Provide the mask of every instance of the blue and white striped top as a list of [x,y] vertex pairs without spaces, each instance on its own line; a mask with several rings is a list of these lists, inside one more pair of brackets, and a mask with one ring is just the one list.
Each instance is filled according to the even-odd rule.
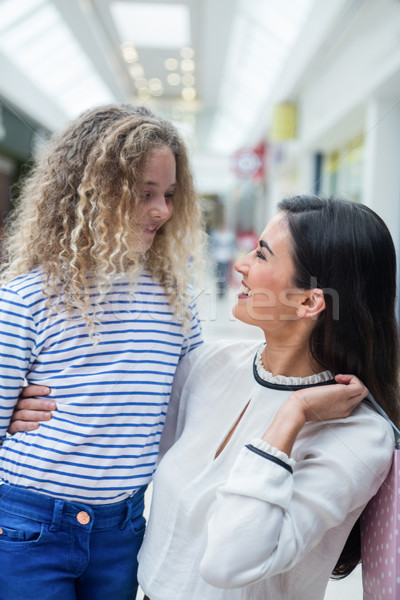
[[[193,315],[190,332],[186,338],[182,326],[174,317],[163,287],[153,281],[149,273],[143,272],[134,286],[127,278],[117,279],[105,297],[98,327],[99,344],[93,344],[85,321],[79,314],[71,320],[46,308],[47,297],[43,293],[43,276],[41,270],[35,270],[8,283],[0,291],[0,433],[2,444],[0,451],[0,482],[22,487],[63,499],[94,504],[118,502],[130,496],[135,490],[149,482],[153,473],[174,375],[180,357],[202,343],[201,328],[195,306],[190,307]],[[51,421],[41,424],[38,430],[6,436],[6,431],[25,378],[28,382],[51,386],[51,396],[58,404]],[[99,293],[94,286],[92,295]]]

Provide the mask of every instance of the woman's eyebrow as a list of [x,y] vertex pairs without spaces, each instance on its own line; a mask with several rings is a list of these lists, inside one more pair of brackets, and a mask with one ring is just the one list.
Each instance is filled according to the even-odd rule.
[[273,256],[274,256],[274,254],[266,241],[262,240],[260,240],[259,243],[260,247],[266,248],[269,253]]

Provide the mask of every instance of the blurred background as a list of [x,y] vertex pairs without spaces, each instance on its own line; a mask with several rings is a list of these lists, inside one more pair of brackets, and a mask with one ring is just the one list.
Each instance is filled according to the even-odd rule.
[[[282,197],[299,193],[337,193],[370,206],[384,219],[390,229],[398,251],[400,241],[400,0],[141,0],[0,0],[0,228],[11,206],[10,189],[29,165],[46,137],[87,108],[110,102],[142,103],[173,121],[186,139],[190,151],[197,188],[201,197],[214,265],[198,294],[206,338],[258,335],[232,319],[230,309],[239,283],[232,274],[233,261],[253,248],[257,237]],[[362,600],[359,570],[350,579],[329,585],[325,599]]]

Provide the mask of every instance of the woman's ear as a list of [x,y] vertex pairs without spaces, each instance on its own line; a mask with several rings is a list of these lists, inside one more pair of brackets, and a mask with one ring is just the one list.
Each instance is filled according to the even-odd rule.
[[309,318],[316,319],[321,312],[326,308],[324,293],[322,289],[318,288],[313,289],[308,291],[303,299],[301,303],[298,307],[296,313],[299,318]]

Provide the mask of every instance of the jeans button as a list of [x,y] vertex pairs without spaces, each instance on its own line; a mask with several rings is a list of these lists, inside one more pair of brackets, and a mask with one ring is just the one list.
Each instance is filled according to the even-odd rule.
[[88,513],[84,511],[82,511],[78,513],[76,517],[77,520],[80,524],[85,525],[89,523],[90,521],[90,517]]

